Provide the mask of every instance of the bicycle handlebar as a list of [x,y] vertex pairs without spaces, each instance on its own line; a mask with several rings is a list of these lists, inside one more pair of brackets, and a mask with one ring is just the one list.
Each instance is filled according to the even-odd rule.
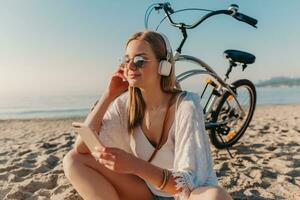
[[174,13],[174,11],[171,7],[170,3],[168,2],[165,3],[159,3],[158,6],[155,7],[156,10],[163,9],[166,14],[169,21],[172,26],[180,28],[188,29],[192,29],[199,25],[201,23],[208,18],[215,15],[222,14],[230,15],[236,19],[243,22],[248,24],[256,28],[257,20],[244,14],[237,12],[238,8],[238,6],[234,4],[230,6],[228,10],[221,10],[213,11],[207,14],[198,20],[198,21],[191,25],[187,25],[183,23],[174,23],[170,15]]
[[233,15],[234,18],[240,21],[247,23],[252,26],[255,27],[256,27],[257,21],[257,20],[244,14],[240,13],[236,12],[238,13],[235,13],[235,15]]

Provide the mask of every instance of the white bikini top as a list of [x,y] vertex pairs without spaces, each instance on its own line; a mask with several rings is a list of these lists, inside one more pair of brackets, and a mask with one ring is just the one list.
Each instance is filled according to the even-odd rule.
[[[167,141],[160,148],[151,162],[151,164],[155,165],[162,168],[169,169],[173,169],[174,156],[175,144],[174,146],[175,140],[175,123],[176,111],[179,97],[182,95],[180,94],[177,98],[175,106],[175,115],[174,120],[169,130],[168,135]],[[155,149],[155,148],[151,143],[143,132],[140,126],[138,126],[135,130],[133,135],[130,135],[130,146],[133,153],[137,157],[146,161],[149,159]],[[173,196],[169,194],[157,189],[155,186],[150,183],[146,181],[145,182],[149,188],[152,192],[153,193],[160,196],[168,197],[172,197]]]

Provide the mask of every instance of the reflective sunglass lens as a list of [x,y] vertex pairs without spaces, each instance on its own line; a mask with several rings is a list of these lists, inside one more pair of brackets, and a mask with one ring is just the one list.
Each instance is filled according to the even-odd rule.
[[143,65],[145,60],[144,59],[142,56],[136,56],[136,58],[135,56],[133,61],[136,67],[141,68]]

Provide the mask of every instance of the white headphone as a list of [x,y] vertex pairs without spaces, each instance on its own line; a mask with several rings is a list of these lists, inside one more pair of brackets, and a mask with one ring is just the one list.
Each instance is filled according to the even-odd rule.
[[169,76],[169,75],[171,71],[172,65],[171,61],[172,55],[172,49],[169,41],[167,37],[167,36],[160,32],[155,32],[161,35],[164,41],[167,53],[167,55],[166,59],[161,60],[159,64],[158,73],[163,76]]

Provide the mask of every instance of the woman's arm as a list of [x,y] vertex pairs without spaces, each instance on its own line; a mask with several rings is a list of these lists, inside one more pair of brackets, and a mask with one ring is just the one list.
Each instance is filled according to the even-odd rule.
[[[84,122],[87,125],[95,132],[98,134],[99,134],[101,126],[101,123],[103,119],[103,117],[108,108],[110,104],[113,100],[112,96],[111,98],[107,93],[104,93],[99,100],[95,106],[92,110],[88,115]],[[87,147],[84,143],[79,135],[78,134],[74,147],[78,153],[90,153],[89,149]]]
[[[84,122],[87,125],[94,131],[99,134],[103,118],[110,104],[115,98],[121,94],[128,88],[129,83],[126,81],[121,80],[126,78],[123,73],[124,73],[124,66],[120,65],[116,71],[112,75],[105,91],[97,103],[92,110],[88,115]],[[78,135],[74,148],[80,153],[91,153]]]
[[84,124],[88,125],[89,127],[97,133],[99,134],[103,117],[108,108],[110,104],[114,99],[113,97],[109,96],[107,92],[105,92],[101,97],[95,106],[85,119]]
[[[149,182],[159,188],[163,181],[163,169],[152,164],[147,162],[147,161],[141,159],[137,159],[137,162],[135,166],[136,166],[133,173],[134,174]],[[167,183],[163,189],[162,190],[162,191],[170,194],[173,195],[179,192],[181,192],[181,189],[177,190],[176,187],[177,182],[176,184],[174,177],[172,176],[170,170],[169,177],[169,178]]]

